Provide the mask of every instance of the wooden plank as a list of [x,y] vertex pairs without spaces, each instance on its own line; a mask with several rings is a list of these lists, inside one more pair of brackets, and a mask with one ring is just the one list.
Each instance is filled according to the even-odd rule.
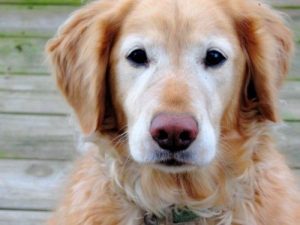
[[19,37],[12,38],[4,37],[0,38],[0,59],[1,57],[0,66],[0,73],[5,74],[27,74],[25,73],[34,74],[47,74],[48,70],[46,66],[44,54],[43,50],[47,39],[37,38],[17,38]]
[[287,99],[289,100],[283,99],[285,100],[280,100],[280,108],[281,114],[283,119],[287,121],[299,121],[300,119],[300,102],[299,100],[295,98],[291,99]]
[[[291,69],[289,74],[289,78],[293,79],[297,78],[298,80],[300,77],[300,46],[299,48],[300,40],[300,8],[298,9],[283,9],[279,10],[286,14],[286,20],[288,25],[293,31],[294,35],[295,43],[297,43],[296,48],[295,55],[293,59]],[[293,0],[292,0],[292,2],[297,2]],[[298,1],[300,2],[300,0],[296,0]],[[300,7],[300,3],[299,4]]]
[[[294,38],[296,43],[297,43],[296,47],[295,56],[294,56],[291,68],[289,75],[289,78],[300,78],[300,46],[299,48],[300,40],[300,9],[296,10],[282,10],[283,12],[287,14],[290,18],[287,18],[287,21],[291,29],[293,30],[294,34]],[[300,0],[298,0],[299,1],[300,3]]]
[[79,5],[84,3],[86,1],[84,0],[0,0],[0,4],[22,4],[31,5],[35,4],[48,5]]
[[0,210],[0,225],[40,225],[44,224],[47,219],[50,218],[50,212],[28,211],[22,211],[4,210]]
[[300,9],[280,9],[280,11],[284,13],[284,17],[288,26],[293,30],[295,36],[295,40],[299,43],[300,39]]
[[0,113],[22,113],[45,114],[47,115],[52,114],[56,114],[65,115],[70,113],[71,111],[68,105],[56,88],[55,81],[54,77],[50,76],[6,76],[0,75]]
[[[0,0],[0,3],[3,4],[3,3],[8,4],[51,4],[81,4],[85,2],[84,0],[8,0]],[[273,5],[276,6],[300,6],[300,4],[299,0],[269,0],[268,2]],[[88,0],[89,3],[92,0]]]
[[296,180],[299,187],[300,187],[300,169],[294,169],[293,172],[296,177]]
[[[48,37],[53,36],[58,27],[65,21],[72,12],[79,8],[78,6],[54,6],[48,5],[44,6],[38,5],[33,6],[33,5],[28,6],[24,5],[13,5],[1,5],[0,10],[0,34],[5,35],[10,35],[17,36],[15,35],[26,36],[37,36]],[[291,17],[290,23],[296,32],[299,41],[300,35],[300,25],[299,27],[300,19],[300,15],[299,10],[283,9],[279,10],[284,12]],[[60,2],[59,0],[54,1]]]
[[0,114],[0,158],[20,158],[43,159],[69,159],[73,157],[75,153],[77,136],[73,126],[70,125],[69,118],[64,116],[49,116],[27,115],[18,115]]
[[294,122],[290,123],[287,123],[282,125],[274,136],[276,137],[275,139],[277,142],[279,151],[286,157],[288,162],[291,167],[296,168],[300,168],[300,138],[299,140],[300,134],[300,123],[298,122]]
[[[35,36],[48,37],[53,36],[57,29],[69,16],[72,12],[79,8],[78,6],[68,6],[60,5],[62,6],[44,5],[10,5],[1,5],[0,10],[0,35],[23,36]],[[300,37],[300,15],[299,10],[283,9],[279,9],[289,15],[292,19],[290,23],[294,31],[296,31],[298,41]],[[63,2],[59,0],[48,0],[50,1]],[[0,3],[4,0],[0,0]],[[20,0],[13,0],[16,1]]]
[[0,91],[0,112],[11,113],[33,113],[49,115],[67,115],[71,111],[61,95],[56,92],[28,92]]
[[281,112],[281,114],[283,117],[283,119],[290,120],[296,120],[300,121],[300,100],[299,102],[300,96],[300,82],[298,81],[288,81],[287,83],[286,81],[280,93],[279,107]]
[[300,1],[298,0],[268,0],[265,2],[267,2],[275,6],[282,7],[290,6],[291,7],[300,6]]
[[56,206],[58,198],[60,197],[59,193],[62,193],[63,184],[72,167],[72,163],[68,162],[44,160],[43,161],[33,160],[0,160],[0,209],[30,210],[51,210]]
[[293,80],[300,80],[300,49],[299,44],[295,47],[297,47],[296,50],[294,57],[293,57],[291,66],[290,71],[288,77],[288,79]]
[[31,6],[8,5],[0,5],[0,35],[5,36],[27,36],[32,37],[36,36],[41,37],[50,37],[54,35],[57,29],[68,17],[71,13],[79,7],[72,6]]
[[46,92],[54,92],[58,90],[55,84],[55,78],[51,76],[34,76],[30,75],[24,76],[16,76],[18,75],[10,76],[0,75],[0,91],[18,91],[22,92],[24,91],[41,92],[45,91]]

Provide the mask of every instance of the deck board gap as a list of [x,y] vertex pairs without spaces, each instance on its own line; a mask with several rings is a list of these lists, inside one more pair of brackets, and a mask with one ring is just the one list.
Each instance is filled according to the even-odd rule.
[[52,210],[46,209],[41,209],[31,208],[33,209],[29,208],[24,209],[20,208],[4,208],[0,207],[0,211],[9,211],[24,212],[28,211],[39,212],[52,212]]
[[6,112],[0,111],[0,115],[14,115],[19,116],[17,115],[26,116],[37,116],[54,117],[65,117],[71,115],[68,113],[45,113],[39,112],[41,113],[37,112],[10,112],[4,111]]

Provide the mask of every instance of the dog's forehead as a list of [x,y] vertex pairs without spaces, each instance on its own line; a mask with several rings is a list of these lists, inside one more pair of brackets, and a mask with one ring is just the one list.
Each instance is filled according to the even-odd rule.
[[190,42],[196,41],[203,37],[207,37],[220,34],[225,35],[231,35],[234,33],[230,15],[227,15],[223,9],[222,3],[218,0],[189,0],[188,5],[185,0],[165,0],[161,1],[153,0],[144,0],[139,2],[125,20],[123,25],[122,34],[124,35],[133,33],[148,36],[165,42],[169,42],[172,40],[180,40]]

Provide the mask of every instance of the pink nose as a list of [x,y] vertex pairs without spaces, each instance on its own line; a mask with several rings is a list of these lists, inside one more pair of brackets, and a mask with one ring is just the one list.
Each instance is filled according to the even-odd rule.
[[190,145],[196,138],[198,133],[198,125],[195,119],[188,115],[182,115],[162,114],[158,114],[152,121],[150,128],[150,132],[152,137],[157,143],[161,148],[173,153],[187,149]]

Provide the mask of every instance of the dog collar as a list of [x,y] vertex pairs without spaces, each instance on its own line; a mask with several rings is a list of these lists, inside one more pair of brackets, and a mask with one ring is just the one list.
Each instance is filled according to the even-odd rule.
[[173,207],[167,212],[165,217],[161,219],[156,216],[153,214],[146,213],[144,217],[144,221],[145,225],[160,225],[164,220],[166,225],[179,225],[189,223],[198,220],[200,217],[192,211],[187,208],[177,209]]

